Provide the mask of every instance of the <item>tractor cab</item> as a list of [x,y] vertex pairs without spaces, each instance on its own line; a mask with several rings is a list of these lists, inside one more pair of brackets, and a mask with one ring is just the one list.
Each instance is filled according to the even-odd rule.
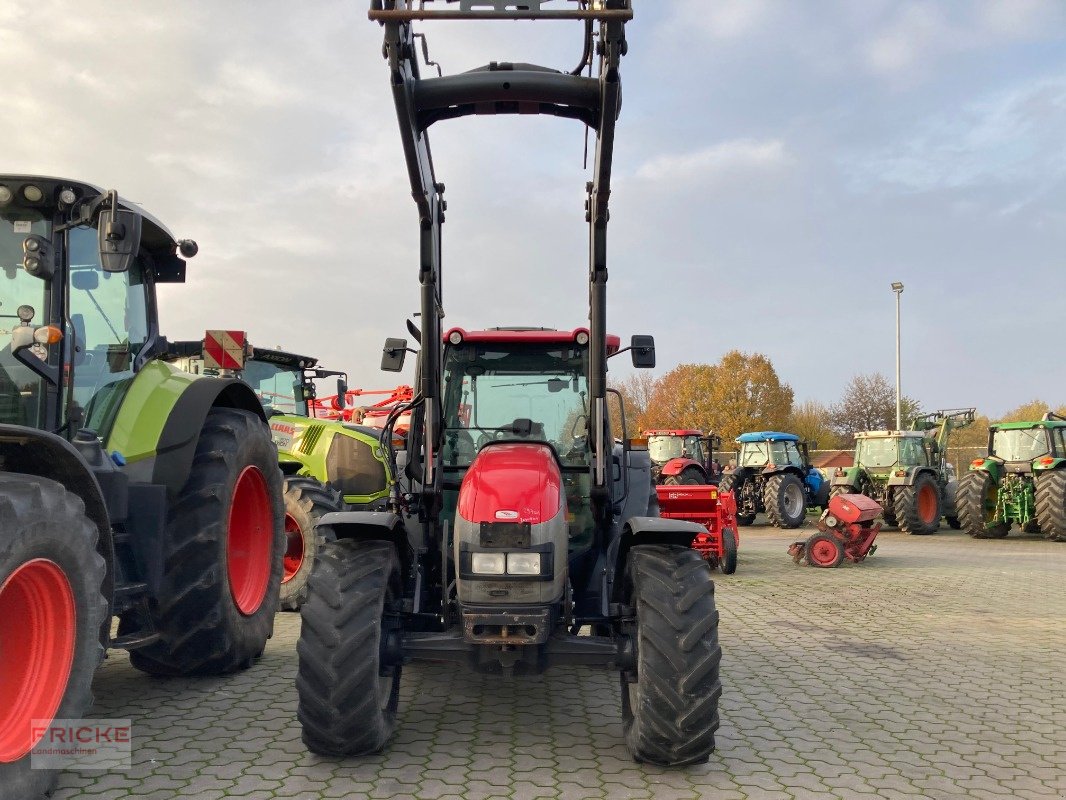
[[1066,425],[1049,425],[1038,423],[1002,423],[991,427],[989,449],[989,457],[1007,466],[1009,471],[1028,470],[1034,462],[1043,457],[1060,458],[1066,457]]
[[652,472],[657,484],[696,484],[717,483],[719,476],[717,466],[713,461],[713,451],[720,443],[720,438],[714,435],[706,436],[700,430],[650,430],[644,432],[652,465]]
[[[454,509],[460,485],[476,459],[490,447],[508,443],[531,444],[546,449],[558,469],[565,492],[571,551],[587,547],[593,539],[594,520],[588,501],[592,460],[588,374],[588,331],[584,328],[571,331],[504,329],[468,332],[456,327],[445,334],[443,378],[443,435],[442,458],[446,508]],[[608,336],[608,353],[619,350],[618,337]]]
[[0,422],[73,433],[84,427],[107,435],[133,377],[163,345],[156,322],[155,283],[184,281],[185,263],[176,251],[188,258],[197,251],[193,241],[176,242],[163,225],[148,214],[125,203],[116,194],[76,181],[13,175],[0,178]]
[[922,466],[934,466],[935,460],[934,443],[921,432],[909,431],[870,431],[856,434],[855,464],[864,468],[869,472],[886,475],[898,467],[907,468]]

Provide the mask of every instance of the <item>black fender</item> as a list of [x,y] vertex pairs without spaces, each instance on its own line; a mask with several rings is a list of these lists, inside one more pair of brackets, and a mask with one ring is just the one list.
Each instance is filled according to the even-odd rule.
[[56,481],[83,500],[86,514],[99,528],[97,550],[104,559],[106,567],[103,591],[108,604],[105,625],[109,631],[114,597],[115,565],[114,542],[110,517],[99,482],[86,461],[70,442],[52,433],[18,425],[0,424],[0,460],[5,471],[42,477]]
[[606,577],[608,584],[608,594],[612,602],[621,602],[622,582],[619,577],[624,574],[629,552],[634,546],[651,544],[690,547],[696,536],[708,530],[702,525],[694,522],[656,517],[633,517],[625,522],[620,533],[612,542],[609,549],[607,560],[609,572]]
[[210,410],[214,408],[231,408],[253,412],[266,422],[266,415],[258,398],[248,385],[236,379],[205,377],[190,383],[172,409],[162,430],[156,449],[156,456],[151,483],[165,485],[169,502],[174,502],[189,476],[198,440]]
[[396,547],[402,563],[407,568],[413,564],[414,553],[402,518],[395,513],[379,511],[344,511],[325,514],[319,518],[316,527],[330,527],[337,539],[368,540],[382,540],[392,542]]

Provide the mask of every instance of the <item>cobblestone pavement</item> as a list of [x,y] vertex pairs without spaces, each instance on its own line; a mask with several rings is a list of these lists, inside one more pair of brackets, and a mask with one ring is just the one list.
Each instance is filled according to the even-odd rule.
[[797,534],[759,527],[744,529],[738,573],[717,579],[725,686],[717,751],[708,764],[680,770],[633,764],[622,742],[617,677],[600,671],[560,669],[541,677],[500,680],[430,664],[405,668],[399,731],[386,755],[359,759],[324,759],[308,755],[300,740],[294,685],[299,615],[279,614],[274,636],[262,660],[250,671],[227,679],[165,680],[142,676],[116,651],[97,674],[95,716],[134,719],[134,765],[129,772],[63,774],[55,798],[71,798],[441,798],[723,798],[1065,797],[1066,780],[1066,545],[1014,534],[1002,541],[977,541],[948,530],[929,538],[882,533],[878,552],[865,563],[828,571],[795,566],[784,551]]

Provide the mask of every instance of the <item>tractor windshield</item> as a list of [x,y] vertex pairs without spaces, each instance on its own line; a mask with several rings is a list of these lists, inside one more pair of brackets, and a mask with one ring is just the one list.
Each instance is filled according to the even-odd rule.
[[[43,378],[15,358],[11,350],[13,329],[24,323],[19,317],[18,311],[22,306],[24,317],[33,312],[27,323],[35,327],[47,323],[46,282],[27,273],[22,266],[24,241],[30,233],[49,238],[51,225],[39,211],[18,209],[0,210],[0,326],[0,422],[39,427],[45,394]],[[37,355],[48,361],[45,345],[34,345],[31,349]]]
[[857,465],[872,468],[881,468],[894,466],[898,462],[899,456],[898,440],[894,438],[869,438],[859,440],[856,450],[855,461]]
[[996,430],[993,435],[992,450],[992,455],[1005,461],[1012,462],[1028,462],[1048,454],[1049,450],[1047,433],[1043,427],[1036,427],[1029,429]]
[[648,439],[649,456],[652,462],[658,464],[664,464],[675,458],[690,458],[699,461],[703,461],[703,449],[701,440],[699,436],[652,435]]
[[446,348],[444,363],[444,424],[445,428],[444,463],[449,466],[468,466],[480,448],[489,442],[499,440],[523,440],[544,441],[553,445],[564,466],[587,467],[590,461],[588,421],[587,348],[570,345],[545,345],[520,343],[475,343]]
[[802,467],[802,457],[795,441],[765,441],[763,442],[747,442],[742,444],[740,467],[763,467],[771,464],[778,466],[789,464]]
[[278,414],[308,416],[307,404],[302,395],[303,376],[301,370],[277,364],[255,360],[247,360],[242,375],[243,380],[253,388],[262,403],[267,414]]

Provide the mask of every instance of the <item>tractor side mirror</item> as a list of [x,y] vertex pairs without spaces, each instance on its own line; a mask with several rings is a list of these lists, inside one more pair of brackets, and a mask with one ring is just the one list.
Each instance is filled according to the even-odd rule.
[[398,338],[387,338],[383,350],[381,365],[382,371],[396,372],[400,372],[403,368],[404,363],[407,351],[407,340]]
[[118,209],[117,196],[112,192],[111,208],[101,210],[98,223],[98,235],[101,265],[105,272],[124,272],[128,271],[139,249],[142,219],[138,212]]
[[631,338],[631,355],[633,368],[654,368],[656,364],[654,337],[649,335],[633,335]]
[[338,402],[343,405],[345,402],[346,395],[348,391],[348,385],[344,377],[339,377],[337,380],[337,392]]

